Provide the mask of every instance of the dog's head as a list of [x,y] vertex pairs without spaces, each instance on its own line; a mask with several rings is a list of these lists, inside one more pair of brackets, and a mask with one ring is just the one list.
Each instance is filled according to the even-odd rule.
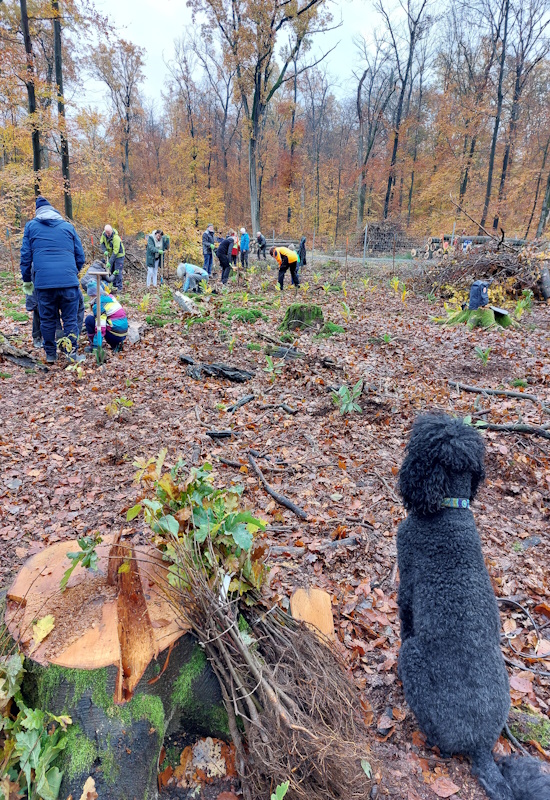
[[403,499],[405,508],[423,515],[433,514],[440,508],[444,497],[451,496],[458,486],[467,488],[470,501],[474,498],[480,483],[485,478],[484,463],[484,441],[476,429],[442,413],[431,413],[418,417],[414,423],[405,458],[399,474],[399,489]]

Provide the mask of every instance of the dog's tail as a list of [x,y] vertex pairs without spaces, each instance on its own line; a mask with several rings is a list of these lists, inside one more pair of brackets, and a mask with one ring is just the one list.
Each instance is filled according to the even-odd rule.
[[550,774],[543,772],[539,761],[533,758],[512,756],[501,759],[496,763],[491,752],[476,753],[472,758],[472,770],[485,790],[490,800],[550,800]]

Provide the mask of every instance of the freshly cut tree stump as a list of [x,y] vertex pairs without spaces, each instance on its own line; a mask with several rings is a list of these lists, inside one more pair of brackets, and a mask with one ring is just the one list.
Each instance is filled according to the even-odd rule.
[[[77,565],[63,593],[60,589],[61,577],[71,564],[66,553],[76,550],[74,542],[60,542],[30,558],[25,564],[7,594],[6,626],[26,656],[23,694],[29,704],[72,717],[68,742],[60,766],[64,774],[59,798],[80,798],[85,780],[92,775],[101,800],[155,800],[157,796],[157,763],[165,734],[180,730],[228,737],[227,722],[218,683],[201,649],[161,590],[168,585],[166,567],[159,552],[151,547],[132,547],[115,541],[98,545],[99,569],[93,573]],[[51,615],[55,624],[50,634],[39,643],[34,622]]]
[[322,309],[319,305],[297,303],[289,306],[286,311],[285,316],[281,324],[280,329],[290,331],[300,329],[304,330],[319,329],[324,325],[324,318]]

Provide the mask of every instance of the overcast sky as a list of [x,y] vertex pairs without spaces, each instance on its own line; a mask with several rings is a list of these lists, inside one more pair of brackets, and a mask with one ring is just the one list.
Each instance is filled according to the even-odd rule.
[[[146,49],[144,94],[151,99],[159,98],[164,87],[167,73],[165,61],[169,61],[173,53],[173,41],[182,34],[186,26],[192,25],[191,13],[184,0],[102,0],[96,0],[97,9],[109,18],[117,29],[118,35]],[[323,35],[315,37],[312,55],[318,55],[336,45],[336,49],[327,58],[328,70],[336,76],[343,89],[350,78],[357,59],[353,38],[360,33],[370,38],[374,26],[377,22],[370,0],[342,0],[332,3],[334,21],[342,20],[342,27]],[[102,84],[86,79],[84,94],[78,98],[79,103],[101,108],[107,104],[106,91]]]

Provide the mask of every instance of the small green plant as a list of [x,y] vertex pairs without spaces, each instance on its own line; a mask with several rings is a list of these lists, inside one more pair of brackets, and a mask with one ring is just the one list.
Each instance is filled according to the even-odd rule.
[[512,546],[512,548],[514,552],[519,553],[523,551],[523,546],[521,542],[519,541],[515,541]]
[[290,785],[290,781],[285,781],[284,783],[277,785],[275,793],[271,793],[270,800],[283,800],[288,790]]
[[369,288],[370,280],[369,276],[365,278],[361,278],[361,283],[362,281],[365,290],[366,292]]
[[310,284],[306,281],[307,282],[303,282],[300,286],[301,290],[306,295],[310,288]]
[[43,709],[27,707],[21,692],[21,683],[25,671],[23,666],[24,660],[20,653],[0,657],[0,728],[2,735],[0,786],[0,797],[4,800],[26,797],[30,800],[57,800],[63,775],[54,763],[68,743],[66,731],[72,720],[67,716],[56,716]]
[[320,283],[320,282],[322,278],[321,274],[317,272],[313,274],[313,278],[316,284]]
[[199,283],[199,287],[200,287],[203,293],[203,294],[208,295],[212,294],[213,289],[212,288],[205,279],[202,279]]
[[151,295],[148,293],[143,296],[143,297],[141,301],[140,301],[138,305],[138,309],[144,313],[148,311],[150,304],[151,299]]
[[436,302],[436,297],[434,293],[432,292],[431,292],[427,295],[427,299],[430,304],[432,304]]
[[327,321],[319,333],[318,336],[322,338],[328,338],[335,334],[344,333],[345,331],[344,327],[331,322]]
[[260,285],[262,292],[266,292],[268,290],[270,283],[269,281],[262,281]]
[[228,346],[228,350],[230,355],[232,355],[234,347],[236,342],[236,338],[234,337],[229,341]]
[[11,375],[10,373],[0,372],[0,379],[8,379],[12,376]]
[[341,303],[342,309],[342,313],[347,323],[348,322],[349,323],[351,316],[352,313],[350,308],[349,307],[346,302],[342,301]]
[[71,354],[74,349],[74,340],[68,336],[64,336],[57,340],[57,347],[62,351],[68,355]]
[[274,362],[271,356],[266,355],[266,367],[262,370],[270,375],[271,382],[273,383],[276,377],[280,375],[282,371],[284,365],[284,361]]
[[322,287],[324,292],[327,294],[331,291],[332,285],[330,282],[326,282]]
[[515,388],[527,388],[528,384],[527,380],[524,378],[516,378],[512,380],[510,385]]
[[155,535],[155,544],[164,552],[166,560],[172,562],[168,578],[171,585],[184,588],[187,584],[187,563],[181,563],[182,547],[200,568],[206,571],[210,579],[222,573],[227,580],[224,590],[228,596],[239,597],[259,590],[267,573],[262,548],[253,548],[254,538],[257,532],[265,528],[266,523],[239,507],[243,486],[233,486],[229,489],[217,489],[212,485],[211,466],[208,462],[201,467],[188,469],[183,461],[179,461],[169,472],[162,473],[166,450],[162,450],[157,459],[136,460],[136,480],[141,481],[146,490],[152,489],[153,497],[143,500],[126,513],[129,522],[143,512],[145,520]]
[[341,288],[345,298],[347,298],[347,293],[346,280],[344,279],[341,284]]
[[71,576],[74,570],[78,564],[85,568],[96,571],[98,567],[99,559],[96,550],[97,546],[102,542],[102,538],[97,531],[93,536],[88,536],[82,537],[77,540],[81,551],[67,553],[67,557],[72,561],[72,565],[65,572],[60,582],[60,590],[64,591]]
[[532,308],[533,291],[525,289],[522,293],[522,297],[517,301],[514,313],[515,318],[519,321],[525,311],[530,311]]
[[247,343],[246,348],[250,351],[261,351],[262,347],[261,344],[257,343]]
[[76,364],[71,364],[66,367],[66,371],[75,373],[78,380],[82,380],[85,376],[85,372],[81,365],[74,363]]
[[361,412],[362,410],[356,401],[361,396],[363,385],[363,381],[361,378],[350,391],[349,386],[342,386],[337,392],[333,391],[332,394],[332,400],[339,407],[340,414],[344,415],[354,412]]
[[392,338],[391,334],[387,333],[384,333],[381,338],[381,341],[385,342],[383,343],[389,344],[392,342]]
[[400,284],[399,277],[398,279],[395,275],[390,281],[390,285],[393,290],[396,294],[399,292]]
[[474,351],[476,356],[481,360],[483,366],[487,366],[490,357],[491,347],[484,349],[480,346],[476,346]]
[[122,396],[115,399],[104,408],[109,417],[116,419],[119,419],[123,413],[124,409],[130,409],[133,405],[133,401],[129,400],[126,397]]

